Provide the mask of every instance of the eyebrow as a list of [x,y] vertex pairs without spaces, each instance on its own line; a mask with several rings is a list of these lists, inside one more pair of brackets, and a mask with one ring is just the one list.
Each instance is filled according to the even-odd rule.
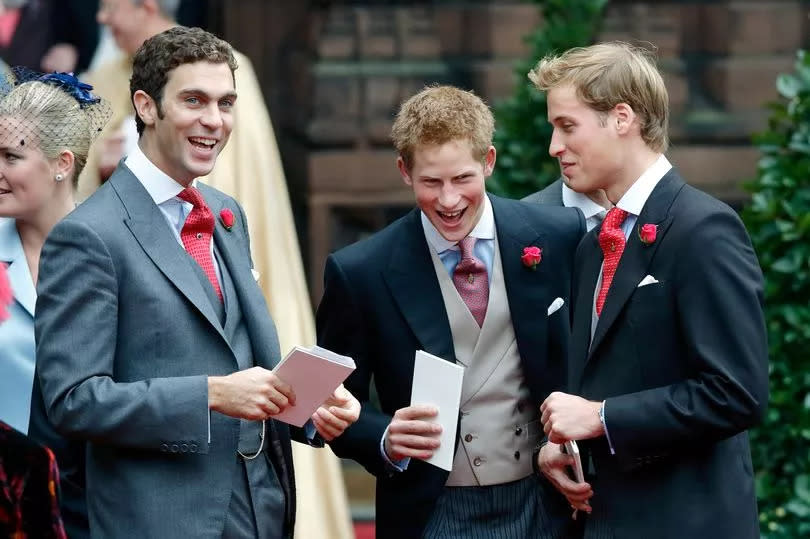
[[[209,93],[204,90],[196,88],[187,88],[189,89],[184,89],[179,92],[178,95],[198,95],[203,96],[208,99],[212,99],[212,97]],[[229,92],[215,99],[218,100],[217,101],[228,98],[235,100],[237,97],[237,92]]]

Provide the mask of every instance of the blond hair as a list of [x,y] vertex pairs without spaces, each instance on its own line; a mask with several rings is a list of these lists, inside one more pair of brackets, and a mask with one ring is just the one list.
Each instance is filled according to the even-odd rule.
[[668,147],[669,98],[663,79],[656,66],[654,52],[622,42],[608,42],[585,47],[572,48],[560,55],[544,57],[527,76],[539,90],[546,92],[553,88],[565,85],[572,85],[581,101],[599,113],[606,113],[622,102],[628,104],[639,118],[641,135],[646,144],[655,151],[663,153]]
[[80,173],[86,163],[91,143],[98,134],[99,128],[88,113],[75,98],[58,86],[39,81],[29,81],[14,87],[0,100],[0,115],[4,120],[7,129],[15,134],[15,140],[39,149],[46,158],[54,159],[65,150],[72,152],[74,157],[74,166],[71,176],[75,188]]
[[403,103],[396,117],[391,134],[395,148],[403,160],[407,169],[411,167],[415,148],[424,145],[438,145],[457,140],[464,140],[470,143],[473,156],[476,160],[483,160],[491,144],[494,131],[494,119],[492,113],[486,104],[472,92],[449,86],[437,86],[427,87]]

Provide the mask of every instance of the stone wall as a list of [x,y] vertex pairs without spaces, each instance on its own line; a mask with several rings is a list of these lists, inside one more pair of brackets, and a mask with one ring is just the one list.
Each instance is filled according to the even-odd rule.
[[[412,196],[399,177],[387,135],[399,103],[427,83],[446,82],[475,90],[492,104],[511,93],[514,84],[527,82],[513,73],[514,62],[528,53],[522,37],[543,20],[533,5],[517,1],[371,2],[287,2],[283,0],[233,0],[225,13],[224,35],[253,58],[265,85],[301,230],[313,297],[317,302],[325,254],[376,230],[412,205]],[[758,153],[750,144],[750,136],[765,125],[764,103],[776,99],[775,77],[791,69],[797,48],[810,46],[810,2],[802,0],[613,1],[608,4],[599,40],[647,41],[656,45],[670,95],[673,114],[671,158],[691,183],[739,207],[746,198],[740,184],[755,175]]]

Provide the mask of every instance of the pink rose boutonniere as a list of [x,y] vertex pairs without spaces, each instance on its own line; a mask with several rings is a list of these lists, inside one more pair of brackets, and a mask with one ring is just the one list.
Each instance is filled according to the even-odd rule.
[[0,322],[1,322],[8,318],[9,314],[7,308],[11,303],[13,299],[13,295],[10,283],[7,276],[6,266],[4,263],[0,263]]
[[538,247],[534,246],[524,247],[521,259],[524,265],[534,271],[541,261],[542,259],[542,249]]
[[639,229],[639,237],[641,241],[644,245],[650,245],[656,241],[657,233],[657,224],[643,224]]
[[224,227],[229,231],[231,230],[234,224],[234,213],[228,208],[226,208],[220,211],[220,219]]

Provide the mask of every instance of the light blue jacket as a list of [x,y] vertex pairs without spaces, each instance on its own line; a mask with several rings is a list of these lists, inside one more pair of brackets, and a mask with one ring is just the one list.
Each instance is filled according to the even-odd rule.
[[28,433],[30,406],[35,365],[34,315],[36,293],[14,220],[9,218],[0,218],[0,262],[8,265],[7,271],[14,298],[9,310],[10,317],[0,324],[0,419],[21,432]]

